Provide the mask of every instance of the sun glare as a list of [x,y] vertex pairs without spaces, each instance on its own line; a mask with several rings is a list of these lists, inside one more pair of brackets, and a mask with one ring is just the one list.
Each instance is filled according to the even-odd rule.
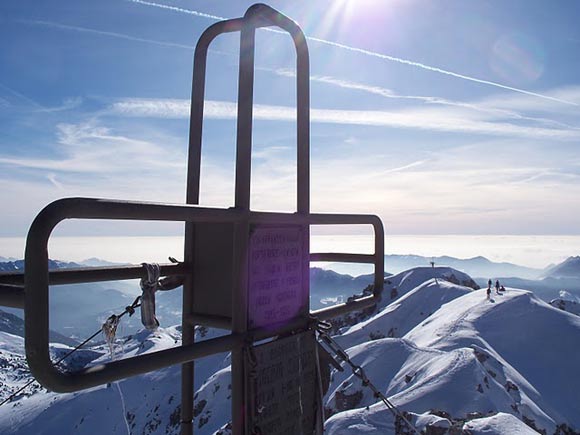
[[316,24],[320,35],[324,37],[330,37],[338,33],[361,34],[369,31],[367,24],[373,23],[373,28],[371,33],[375,34],[378,29],[376,25],[380,22],[381,26],[385,26],[387,24],[385,20],[391,15],[390,11],[397,8],[397,0],[386,1],[384,0],[332,0],[327,3],[328,7],[322,15],[325,18]]

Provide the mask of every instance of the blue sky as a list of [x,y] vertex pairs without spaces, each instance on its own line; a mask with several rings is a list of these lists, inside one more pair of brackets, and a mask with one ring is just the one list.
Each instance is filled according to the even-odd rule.
[[[389,234],[579,234],[580,188],[580,2],[515,1],[319,0],[315,1],[277,1],[269,3],[300,23],[308,36],[311,59],[311,202],[313,211],[379,213]],[[240,17],[251,3],[231,0],[177,1],[104,0],[100,1],[5,0],[0,5],[0,199],[4,206],[0,218],[0,236],[24,236],[34,216],[50,201],[70,195],[184,203],[188,124],[193,48],[201,32],[220,17]],[[287,36],[261,30],[257,37],[252,208],[264,210],[294,210],[295,195],[294,54]],[[209,62],[204,133],[202,204],[228,207],[233,201],[233,173],[238,37],[227,34],[213,44]],[[156,235],[180,233],[176,225],[65,222],[60,233],[70,235]]]

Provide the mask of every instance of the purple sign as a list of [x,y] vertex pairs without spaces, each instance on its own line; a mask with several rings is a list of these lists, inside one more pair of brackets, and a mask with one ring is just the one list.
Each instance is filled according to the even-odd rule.
[[303,277],[303,255],[307,255],[303,250],[303,237],[302,228],[297,226],[286,227],[257,227],[250,236],[249,251],[249,328],[261,327],[286,321],[298,316],[308,305],[308,291],[307,286],[303,285],[303,280],[309,277]]

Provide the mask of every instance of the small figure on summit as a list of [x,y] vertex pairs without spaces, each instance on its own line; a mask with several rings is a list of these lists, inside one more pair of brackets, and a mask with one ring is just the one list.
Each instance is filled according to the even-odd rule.
[[500,285],[499,280],[496,280],[495,286],[496,292],[496,294],[500,294],[499,289],[500,289]]
[[488,282],[488,287],[486,293],[487,293],[487,297],[488,301],[490,299],[491,291],[492,282],[490,278]]

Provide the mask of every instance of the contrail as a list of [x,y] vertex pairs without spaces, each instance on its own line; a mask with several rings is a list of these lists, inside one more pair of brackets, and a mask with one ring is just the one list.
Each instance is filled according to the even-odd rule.
[[18,98],[35,107],[39,108],[43,108],[43,106],[37,103],[37,102],[7,86],[0,82],[0,88],[4,89],[5,90],[9,93]]
[[574,106],[580,106],[577,103],[529,91],[522,89],[509,86],[496,82],[477,78],[450,71],[416,62],[383,54],[330,41],[313,37],[307,37],[307,39],[313,41],[343,49],[363,54],[412,66],[450,76],[478,83],[492,86],[520,93]]
[[22,23],[50,27],[58,29],[89,33],[118,38],[132,41],[155,44],[156,45],[192,50],[196,47],[186,45],[142,38],[132,36],[120,33],[104,31],[89,28],[74,26],[58,23],[48,21],[32,20],[21,20]]
[[213,15],[188,9],[162,4],[160,4],[143,0],[128,0],[128,1],[139,4],[156,7],[158,8],[165,9],[188,14],[200,17],[212,19],[217,20],[225,20],[228,18]]
[[[391,61],[411,66],[464,80],[515,92],[563,104],[575,106],[580,106],[580,104],[570,101],[506,85],[496,82],[477,78],[421,63],[359,48],[315,37],[306,36],[307,40],[353,52],[377,58]],[[127,0],[134,3],[155,7],[215,20],[225,20],[227,18],[188,9],[156,3],[144,0]],[[275,30],[266,28],[264,30]]]

